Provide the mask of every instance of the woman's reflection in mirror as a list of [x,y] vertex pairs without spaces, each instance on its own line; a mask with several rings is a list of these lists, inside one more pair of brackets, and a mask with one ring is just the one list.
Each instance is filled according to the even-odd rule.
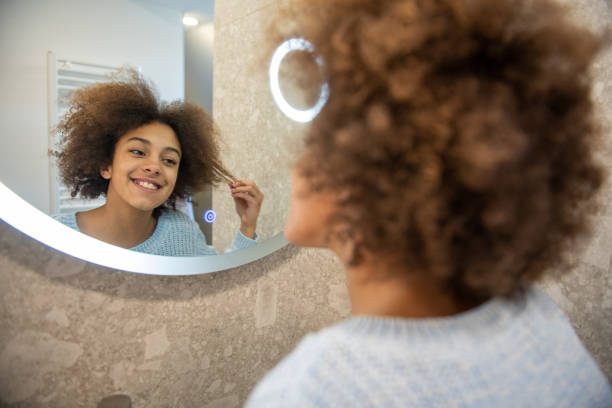
[[564,314],[545,293],[533,285],[541,278],[569,271],[573,264],[569,253],[590,230],[596,194],[603,182],[603,167],[596,155],[601,137],[592,102],[589,69],[602,43],[598,37],[574,25],[558,4],[543,0],[449,0],[427,1],[401,0],[292,1],[291,21],[274,24],[280,30],[291,27],[290,36],[307,38],[324,62],[331,96],[307,133],[304,152],[294,168],[293,191],[285,235],[295,245],[332,249],[344,266],[353,316],[306,339],[261,382],[247,402],[247,407],[612,407],[612,391],[604,375],[581,343]]
[[255,231],[263,195],[254,182],[249,180],[236,180],[221,163],[216,131],[209,115],[197,105],[181,101],[168,103],[160,102],[152,85],[132,69],[127,69],[111,81],[78,89],[70,96],[67,114],[56,128],[62,138],[55,154],[63,183],[71,189],[71,195],[92,199],[102,195],[106,196],[105,204],[93,210],[55,215],[55,219],[77,230],[107,243],[145,253],[169,256],[193,256],[217,254],[216,248],[208,245],[197,224],[189,217],[176,209],[176,203],[207,186],[227,182],[240,222],[240,228],[229,250],[245,248],[257,243]]

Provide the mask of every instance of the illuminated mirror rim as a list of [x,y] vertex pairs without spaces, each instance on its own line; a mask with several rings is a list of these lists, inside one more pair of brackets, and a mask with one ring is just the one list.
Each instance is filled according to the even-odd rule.
[[0,219],[30,237],[58,251],[94,264],[123,271],[150,275],[177,276],[195,275],[216,272],[237,267],[252,262],[268,255],[283,247],[288,243],[282,232],[252,247],[214,256],[184,257],[174,257],[146,254],[114,246],[86,235],[60,223],[24,200],[0,181]]

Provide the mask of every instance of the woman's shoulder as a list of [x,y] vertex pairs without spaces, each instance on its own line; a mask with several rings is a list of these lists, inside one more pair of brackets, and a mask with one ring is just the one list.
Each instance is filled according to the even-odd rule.
[[61,223],[78,231],[80,231],[79,230],[76,218],[76,212],[71,212],[73,213],[65,213],[55,214],[51,216],[52,218]]
[[195,224],[195,221],[186,214],[181,211],[170,209],[163,209],[158,219],[158,222],[172,223],[176,223]]
[[[323,401],[340,406],[376,406],[366,401],[384,401],[389,395],[402,396],[388,401],[385,406],[427,405],[442,406],[454,401],[468,402],[473,395],[477,395],[490,406],[503,405],[504,395],[481,390],[495,390],[502,386],[516,394],[525,405],[531,398],[539,406],[558,406],[557,402],[569,400],[578,401],[578,406],[604,406],[611,398],[610,389],[603,375],[575,335],[565,316],[545,292],[534,288],[528,290],[522,300],[494,299],[469,312],[448,318],[416,319],[355,316],[307,337],[256,388],[247,406],[281,406],[288,401],[301,405]],[[538,390],[558,384],[568,385],[577,383],[586,392],[565,394],[561,391],[545,395],[520,392],[535,384]],[[416,382],[428,386],[418,391],[405,386]],[[458,393],[438,393],[432,390],[443,390],[448,385]],[[366,400],[354,400],[352,395],[362,395]],[[449,378],[439,373],[453,373]],[[334,390],[351,391],[337,394]],[[433,399],[439,403],[426,404]]]
[[183,239],[186,237],[196,237],[199,239],[204,237],[197,223],[187,215],[180,211],[169,209],[164,209],[158,218],[158,223],[156,229],[156,233],[162,233],[166,236],[175,234],[179,234]]
[[170,209],[164,209],[159,216],[157,226],[152,236],[145,242],[131,249],[141,252],[152,253],[160,255],[173,256],[187,256],[214,255],[216,252],[213,247],[209,247],[204,236],[196,222],[182,212]]

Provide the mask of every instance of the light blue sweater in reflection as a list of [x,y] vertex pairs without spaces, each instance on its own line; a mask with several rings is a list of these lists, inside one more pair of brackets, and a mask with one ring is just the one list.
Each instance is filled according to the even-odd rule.
[[548,296],[540,290],[531,289],[523,302],[511,302],[499,299],[492,300],[470,311],[447,318],[417,319],[368,317],[353,317],[304,339],[294,351],[263,379],[247,401],[246,407],[487,407],[535,407],[539,408],[556,407],[612,407],[612,392],[608,382],[581,343],[565,316]]
[[[218,255],[217,250],[212,246],[207,245],[206,239],[196,223],[183,213],[171,210],[163,210],[157,221],[157,225],[152,235],[144,242],[130,249],[138,252],[166,256],[187,256]],[[258,240],[257,233],[254,239],[247,238],[239,230],[227,252],[249,247],[256,244]],[[54,219],[80,232],[77,224],[76,213],[53,215]]]

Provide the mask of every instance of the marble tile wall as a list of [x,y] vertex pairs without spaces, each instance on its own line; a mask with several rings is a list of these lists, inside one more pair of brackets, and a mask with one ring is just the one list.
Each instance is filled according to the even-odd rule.
[[[257,232],[262,240],[283,230],[288,208],[290,192],[290,167],[300,142],[305,126],[286,118],[275,105],[269,89],[268,72],[269,49],[265,36],[267,28],[277,14],[278,4],[276,0],[259,1],[221,1],[215,3],[215,43],[213,109],[215,121],[219,128],[223,139],[223,161],[236,177],[255,181],[265,196],[258,222]],[[218,248],[228,247],[239,224],[227,185],[213,190],[213,207],[218,216],[213,227],[213,241]]]
[[213,274],[190,277],[159,277],[126,273],[92,265],[52,250],[22,234],[0,221],[0,382],[0,406],[21,407],[93,407],[106,396],[123,393],[130,396],[135,407],[237,407],[241,405],[256,382],[286,354],[307,333],[333,323],[348,315],[350,308],[340,266],[325,252],[287,247],[261,261],[236,269]]
[[[600,197],[602,207],[595,217],[595,224],[592,238],[581,248],[577,248],[574,256],[577,266],[573,272],[556,281],[543,281],[542,286],[567,314],[582,341],[593,355],[608,378],[612,380],[612,175],[608,173],[608,179]],[[594,79],[593,98],[596,104],[598,118],[604,130],[604,140],[598,153],[600,161],[609,168],[612,161],[612,43],[608,42],[606,47],[593,66],[592,74]],[[612,29],[612,5],[607,0],[585,0],[575,1],[563,0],[559,2],[570,7],[572,17],[580,24],[600,33]]]
[[[289,246],[255,263],[220,273],[189,277],[158,277],[125,273],[94,265],[57,253],[0,221],[0,406],[21,407],[93,407],[104,397],[121,392],[130,396],[134,407],[240,407],[255,383],[309,332],[331,324],[347,316],[350,308],[341,267],[329,252]],[[228,67],[257,52],[247,34],[275,11],[280,1],[216,0],[216,42],[227,45],[217,53],[215,108],[222,130],[232,136],[246,131],[252,137],[262,128],[270,132],[279,122],[283,138],[300,129],[283,121],[267,102],[258,101],[245,87],[260,87]],[[602,196],[604,202],[592,240],[576,253],[578,268],[558,282],[542,284],[568,315],[580,337],[607,375],[612,379],[612,190],[608,184]],[[602,120],[610,126],[612,115],[612,51],[602,55],[594,71],[597,83],[594,96],[600,107]],[[612,13],[605,0],[577,1],[576,18],[585,24],[601,30],[612,20]],[[253,145],[237,154],[231,167],[256,157],[274,160]],[[259,116],[249,123],[244,105],[259,104]],[[603,146],[600,156],[609,163],[611,149]],[[219,105],[223,99],[240,101],[229,107]],[[287,192],[278,192],[277,201]]]

